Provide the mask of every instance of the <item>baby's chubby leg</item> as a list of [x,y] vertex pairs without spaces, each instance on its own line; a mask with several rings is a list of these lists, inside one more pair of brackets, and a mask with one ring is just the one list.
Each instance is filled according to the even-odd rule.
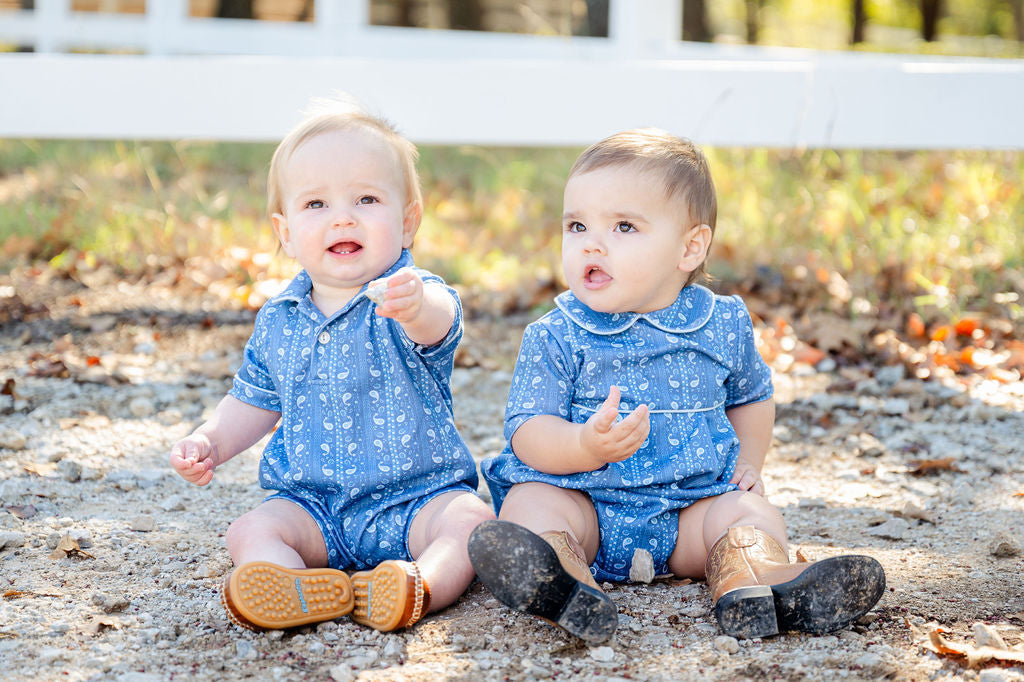
[[566,530],[582,546],[588,563],[593,561],[599,548],[600,534],[596,510],[588,495],[578,490],[565,489],[540,482],[531,482],[514,485],[507,494],[498,519],[518,524],[539,535],[549,531],[561,532]]
[[226,544],[234,564],[238,566],[255,561],[269,562],[288,568],[322,567],[327,565],[327,551],[321,530],[312,517],[301,507],[289,501],[277,498],[268,500],[256,508],[240,517],[229,526],[226,536]]
[[430,591],[429,611],[435,611],[450,605],[464,593],[475,575],[467,551],[467,542],[470,534],[481,522],[494,519],[495,515],[489,506],[473,493],[461,491],[442,494],[430,500],[417,512],[410,526],[408,544],[411,553]]
[[676,546],[668,561],[669,568],[677,576],[701,579],[705,577],[705,562],[713,545],[730,527],[753,526],[765,532],[773,538],[785,549],[787,545],[785,522],[780,511],[761,495],[745,491],[733,491],[724,494],[703,499],[680,511],[678,523],[678,536]]

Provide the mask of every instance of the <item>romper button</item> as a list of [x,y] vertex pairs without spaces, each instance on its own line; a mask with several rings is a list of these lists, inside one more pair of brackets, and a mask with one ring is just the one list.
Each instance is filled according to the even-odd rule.
[[318,339],[321,344],[327,344],[332,339],[328,331],[322,331],[319,336]]

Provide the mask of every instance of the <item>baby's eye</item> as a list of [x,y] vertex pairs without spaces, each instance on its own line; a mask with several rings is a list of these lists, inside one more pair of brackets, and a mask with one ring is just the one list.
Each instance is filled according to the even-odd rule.
[[357,203],[362,204],[368,204],[379,203],[379,199],[376,197],[367,195],[359,198]]
[[636,229],[634,225],[626,221],[621,221],[614,226],[614,231],[622,233],[636,232]]
[[305,203],[305,207],[312,209],[319,209],[325,207],[325,202],[321,200],[311,200]]
[[573,221],[566,224],[566,231],[572,233],[586,232],[586,226],[581,223],[576,221]]

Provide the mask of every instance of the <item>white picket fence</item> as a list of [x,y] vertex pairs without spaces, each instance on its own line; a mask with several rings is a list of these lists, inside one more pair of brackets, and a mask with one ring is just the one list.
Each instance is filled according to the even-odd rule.
[[[695,44],[678,41],[681,0],[611,0],[609,38],[576,38],[399,28],[370,25],[366,0],[316,0],[314,23],[289,23],[188,17],[188,0],[149,0],[143,16],[72,12],[70,0],[36,0],[36,11],[0,10],[0,43],[33,45],[35,54],[0,53],[0,138],[53,138],[276,140],[294,123],[311,97],[346,91],[393,121],[418,143],[528,145],[582,145],[626,127],[659,126],[709,145],[883,148],[1024,148],[1024,60],[953,59]],[[130,50],[142,54],[70,54],[71,50]]]

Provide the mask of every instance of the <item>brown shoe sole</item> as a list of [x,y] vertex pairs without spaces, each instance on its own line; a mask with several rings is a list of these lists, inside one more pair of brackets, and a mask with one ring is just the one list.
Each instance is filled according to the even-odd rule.
[[415,578],[407,573],[397,561],[385,561],[372,570],[354,573],[351,578],[354,597],[354,606],[351,616],[354,621],[381,631],[391,631],[403,626],[408,616],[410,597],[415,598]]
[[233,622],[244,628],[255,630],[280,629],[330,620],[349,614],[353,608],[353,593],[350,579],[345,573],[332,569],[292,569],[265,562],[250,562],[236,569],[225,579],[222,595],[222,602]]

